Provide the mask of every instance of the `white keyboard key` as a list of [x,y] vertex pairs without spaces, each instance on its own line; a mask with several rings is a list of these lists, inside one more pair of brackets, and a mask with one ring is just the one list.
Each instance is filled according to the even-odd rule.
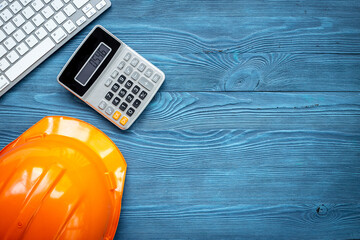
[[7,9],[4,10],[4,11],[0,13],[1,18],[5,21],[3,22],[6,22],[14,15]]
[[13,21],[17,27],[20,27],[25,21],[25,20],[21,14],[18,14],[17,16],[13,18]]
[[7,1],[2,1],[0,4],[0,11],[4,9],[4,8],[8,6],[8,5]]
[[13,34],[15,35],[13,35],[17,42],[21,42],[25,37],[25,33],[20,29],[19,29]]
[[12,3],[10,6],[10,8],[14,14],[17,14],[22,8],[21,4],[20,3],[16,1],[17,2]]
[[67,5],[64,9],[64,10],[68,17],[69,16],[70,16],[76,12],[76,10],[72,4]]
[[86,18],[87,17],[84,16],[80,17],[77,21],[76,19],[76,24],[79,26],[83,24],[86,20]]
[[4,58],[0,60],[0,69],[1,71],[5,71],[10,65],[10,63]]
[[10,34],[14,31],[15,31],[16,27],[15,29],[15,26],[10,22],[6,24],[3,28],[5,32],[9,35]]
[[0,18],[0,26],[4,25],[3,24],[3,22]]
[[24,55],[29,49],[25,44],[23,41],[22,43],[17,46],[16,49],[19,53],[20,55]]
[[35,11],[39,11],[44,5],[41,0],[33,0],[35,1],[31,2],[31,4]]
[[99,10],[103,8],[106,4],[107,3],[103,0],[101,0],[97,5],[96,3],[96,8]]
[[63,4],[61,0],[54,0],[54,2],[53,0],[51,4],[52,6],[55,10],[56,11],[57,11],[62,8],[64,4]]
[[75,24],[70,20],[66,21],[63,25],[63,26],[68,33],[69,33],[73,32],[76,28]]
[[4,41],[4,43],[5,47],[9,50],[11,50],[16,44],[15,40],[11,37],[10,37]]
[[22,13],[26,19],[28,19],[34,15],[34,12],[30,6],[26,7],[22,12]]
[[58,24],[60,24],[64,21],[66,20],[66,16],[64,15],[62,11],[58,13],[54,16],[54,18]]
[[60,27],[54,31],[51,35],[52,37],[55,41],[57,43],[61,42],[67,35],[64,30]]
[[51,19],[49,21],[45,23],[45,26],[48,31],[51,32],[57,27],[56,23]]
[[44,0],[45,3],[48,3],[52,0]]
[[93,16],[96,12],[97,11],[93,8],[91,8],[86,14],[87,17],[89,18]]
[[35,15],[36,16],[32,18],[32,20],[36,26],[39,26],[45,21],[41,14],[37,13],[39,14]]
[[54,13],[53,9],[49,6],[47,6],[41,11],[45,18],[47,19],[53,15]]
[[47,34],[46,30],[42,27],[39,28],[39,29],[35,31],[35,34],[41,41]]
[[12,50],[11,52],[6,55],[8,56],[6,56],[8,60],[12,63],[13,63],[20,58],[19,57],[19,56],[16,51]]
[[24,24],[22,28],[23,28],[23,30],[27,33],[25,34],[30,34],[35,28],[33,24],[30,22],[28,22]]
[[71,0],[64,0],[65,3],[67,3]]
[[89,3],[85,5],[82,9],[82,10],[84,13],[84,14],[88,12],[93,6],[92,7],[91,3]]
[[88,0],[74,0],[73,2],[77,8],[81,8],[84,4],[88,2]]
[[25,6],[31,2],[33,0],[20,0],[21,3]]
[[1,30],[0,31],[0,42],[6,38],[6,34]]
[[11,68],[5,72],[5,75],[11,80],[9,81],[13,81],[18,77],[31,66],[35,63],[55,46],[54,42],[48,37],[43,40],[45,41],[40,42],[37,46],[32,49],[17,62],[13,64]]
[[2,75],[0,75],[0,91],[4,89],[9,83],[9,81]]
[[6,52],[7,54],[7,50],[3,47],[5,46],[0,45],[0,57],[2,57]]
[[35,37],[34,35],[31,35],[25,40],[26,42],[29,46],[31,48],[37,44],[38,42],[38,41]]

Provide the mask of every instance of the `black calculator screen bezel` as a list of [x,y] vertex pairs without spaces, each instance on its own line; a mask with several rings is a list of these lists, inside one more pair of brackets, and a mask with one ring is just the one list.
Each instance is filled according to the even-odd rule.
[[[81,97],[82,97],[93,84],[100,75],[120,47],[121,43],[101,28],[97,26],[92,32],[78,50],[69,62],[59,77],[59,81],[70,89],[75,93]],[[75,77],[96,49],[102,42],[111,48],[110,52],[102,63],[85,86],[82,85],[75,80]]]

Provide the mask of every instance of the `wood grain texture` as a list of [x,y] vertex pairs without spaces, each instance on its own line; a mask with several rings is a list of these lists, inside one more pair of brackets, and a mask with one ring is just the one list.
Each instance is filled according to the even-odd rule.
[[[128,165],[121,215],[115,239],[360,239],[360,9],[360,1],[261,0],[183,1],[126,1],[112,0],[112,7],[0,99],[0,149],[46,115],[63,115],[79,118],[96,126],[110,137],[121,150]],[[55,78],[67,60],[92,27],[97,24],[101,24],[165,72],[166,80],[160,91],[134,125],[127,131],[122,132],[58,84]]]

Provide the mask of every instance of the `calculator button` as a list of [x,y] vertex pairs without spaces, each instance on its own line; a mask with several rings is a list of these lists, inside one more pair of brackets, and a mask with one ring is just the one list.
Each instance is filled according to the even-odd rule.
[[124,126],[127,122],[128,120],[128,118],[124,116],[120,121],[120,124]]
[[116,78],[119,73],[118,71],[114,70],[112,74],[111,75],[112,78]]
[[131,62],[130,64],[134,67],[136,67],[136,66],[139,62],[140,61],[136,58],[134,58]]
[[134,98],[135,97],[131,94],[129,94],[125,99],[129,104]]
[[131,74],[133,70],[132,67],[128,66],[128,68],[127,66],[124,72],[126,73],[124,74],[130,75]]
[[135,111],[133,108],[129,108],[127,112],[126,113],[127,115],[131,117]]
[[155,74],[152,79],[152,81],[156,83],[157,81],[158,83],[158,81],[160,78],[161,77],[157,74]]
[[124,97],[126,94],[127,92],[124,88],[120,90],[119,95],[120,97]]
[[141,87],[136,86],[132,89],[132,93],[136,94],[135,95],[139,92],[140,88]]
[[105,97],[106,100],[111,100],[114,94],[112,92],[108,92]]
[[150,91],[153,89],[154,85],[149,81],[145,78],[143,77],[141,77],[139,81],[139,85],[140,84],[145,88]]
[[119,106],[120,110],[125,111],[128,106],[124,101],[120,106],[120,108]]
[[127,78],[123,75],[122,75],[118,78],[118,82],[121,84],[123,84],[126,79]]
[[139,96],[139,98],[143,100],[144,98],[145,100],[145,98],[147,95],[148,94],[144,91],[142,91]]
[[114,118],[112,119],[118,120],[120,118],[121,114],[119,111],[116,111],[112,117]]
[[131,82],[130,80],[126,82],[125,86],[128,90],[129,89],[132,87],[133,83],[134,82]]
[[115,92],[115,93],[119,90],[120,86],[120,85],[116,83],[112,86],[111,90]]
[[131,77],[132,79],[137,80],[140,76],[141,75],[137,72],[134,72]]
[[153,70],[149,68],[148,68],[145,73],[145,76],[150,77],[151,77],[152,73],[153,75]]
[[109,115],[111,115],[114,111],[115,110],[111,107],[108,107],[105,112]]
[[112,102],[113,105],[117,106],[120,102],[120,98],[117,97],[116,96]]
[[133,104],[134,107],[137,108],[138,108],[138,107],[141,103],[141,101],[137,99],[136,99]]
[[111,85],[112,81],[111,79],[107,79],[106,83],[105,81],[105,86],[108,87]]
[[145,69],[146,68],[145,64],[141,63],[138,67],[137,69],[141,72],[143,72]]
[[129,53],[127,53],[124,58],[125,61],[129,61],[131,57],[131,54]]
[[99,105],[97,106],[102,110],[104,110],[105,109],[107,105],[105,101],[101,101]]
[[125,64],[125,63],[123,60],[122,63],[121,61],[117,67],[121,70],[124,68]]

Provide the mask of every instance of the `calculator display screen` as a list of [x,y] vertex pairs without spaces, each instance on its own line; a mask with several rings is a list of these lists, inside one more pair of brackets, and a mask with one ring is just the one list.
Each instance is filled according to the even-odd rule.
[[101,65],[106,57],[110,52],[111,50],[112,49],[102,42],[101,42],[94,52],[87,61],[80,71],[75,77],[75,80],[81,84],[81,85],[85,86],[91,78],[100,65]]

